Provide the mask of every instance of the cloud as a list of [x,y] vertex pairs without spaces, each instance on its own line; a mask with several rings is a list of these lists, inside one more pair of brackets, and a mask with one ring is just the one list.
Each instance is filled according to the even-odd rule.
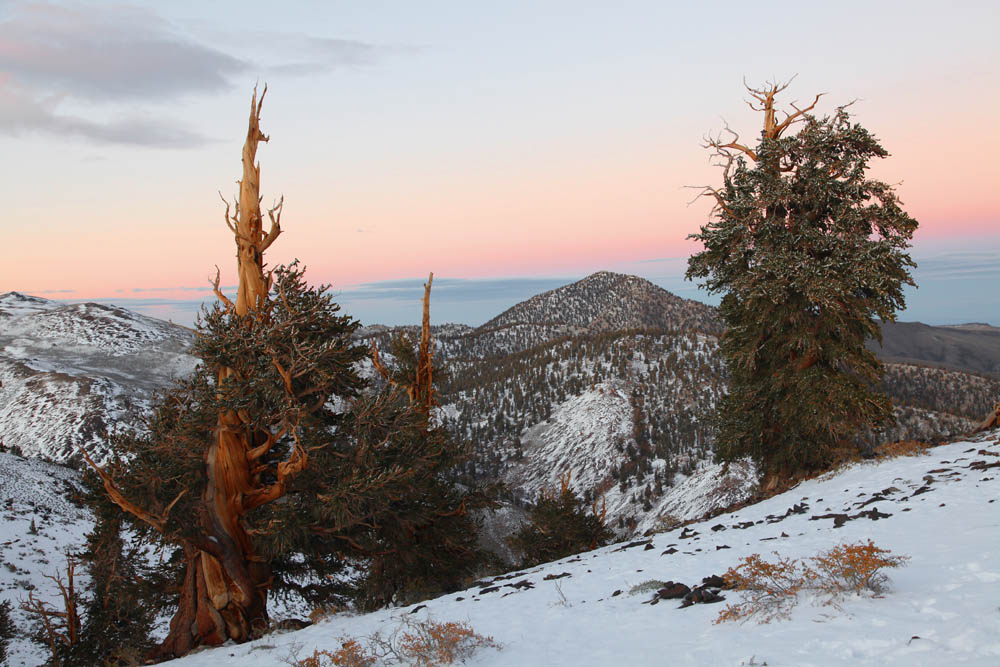
[[0,68],[25,84],[95,101],[163,99],[184,93],[215,91],[230,88],[230,78],[251,68],[248,62],[175,33],[170,24],[149,10],[124,6],[59,6],[37,3],[17,5],[0,26]]
[[[172,292],[212,292],[214,288],[210,285],[205,286],[188,286],[166,287],[135,287],[130,290],[134,293],[142,293],[159,292],[163,293]],[[220,289],[224,291],[229,290],[231,291],[239,289],[237,285],[220,286]]]
[[1000,252],[988,250],[971,250],[967,251],[953,251],[921,256],[916,254],[914,258],[918,266],[913,272],[918,285],[922,279],[941,280],[995,280],[1000,279]]
[[[189,36],[151,9],[120,5],[25,3],[15,3],[7,12],[0,12],[0,133],[17,136],[29,132],[78,137],[97,143],[186,149],[203,145],[211,140],[171,119],[134,113],[134,105],[228,90],[242,77],[248,79],[251,73],[271,73],[286,76],[314,75],[338,67],[366,66],[376,61],[384,47],[355,40],[287,33],[266,35],[265,49],[254,51],[252,58],[264,57],[268,62],[260,63],[238,54],[244,43],[233,43],[229,34],[211,43]],[[73,108],[97,109],[102,118],[66,111],[67,102]]]
[[[577,278],[542,277],[483,279],[436,278],[433,283],[432,303],[443,304],[502,301],[516,302],[542,292],[551,290],[571,282]],[[403,279],[360,284],[336,292],[338,300],[345,301],[397,301],[419,305],[422,298],[425,279]]]
[[302,34],[273,32],[259,35],[260,39],[280,50],[281,58],[289,58],[283,54],[290,53],[296,54],[288,61],[265,68],[268,73],[293,76],[309,76],[347,67],[357,68],[373,65],[388,53],[407,53],[418,50],[412,47],[401,47],[385,46],[354,40],[326,37],[318,37]]
[[43,133],[52,135],[80,137],[97,143],[170,148],[187,148],[200,146],[210,141],[206,137],[175,124],[137,116],[114,119],[102,122],[56,112],[54,105],[35,98],[28,92],[0,79],[0,133],[16,136],[31,132]]

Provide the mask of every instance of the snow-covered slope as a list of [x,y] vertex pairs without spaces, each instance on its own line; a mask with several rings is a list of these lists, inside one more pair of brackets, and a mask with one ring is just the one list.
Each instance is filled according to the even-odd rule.
[[[36,459],[28,459],[0,452],[0,580],[0,601],[9,601],[13,608],[12,618],[17,626],[26,630],[32,626],[19,604],[31,593],[38,599],[53,606],[60,600],[57,584],[47,577],[61,574],[65,582],[66,553],[79,550],[93,524],[93,518],[89,511],[70,502],[70,498],[79,486],[79,475],[73,470]],[[45,650],[22,636],[14,640],[8,648],[7,666],[39,666],[44,660]],[[77,571],[76,582],[77,590],[84,590],[87,584],[87,572]]]
[[174,378],[191,372],[197,361],[186,353],[194,336],[191,330],[115,307],[89,303],[66,305],[13,292],[0,296],[0,440],[8,447],[18,447],[27,455],[66,460],[81,446],[102,459],[107,445],[105,434],[108,428],[134,426],[147,407],[153,391],[168,385]]
[[[615,472],[628,465],[627,447],[633,445],[633,405],[629,398],[627,385],[620,380],[597,384],[559,405],[549,418],[525,430],[521,435],[523,456],[507,468],[504,482],[533,501],[542,490],[558,490],[564,476],[569,475],[571,487],[576,494],[589,500],[596,499],[598,507],[606,511],[606,523],[622,534],[640,534],[663,524],[695,519],[707,513],[746,500],[755,487],[756,475],[751,464],[738,464],[723,470],[723,466],[700,461],[690,475],[674,474],[668,486],[644,498],[643,491],[652,485],[640,479],[619,483]],[[650,463],[653,473],[650,478],[664,479],[667,466],[680,463],[654,457]]]
[[[298,632],[269,635],[251,643],[203,651],[171,663],[185,667],[284,664],[292,656],[306,657],[318,648],[337,651],[345,637],[363,640],[377,631],[387,636],[406,618],[464,622],[503,645],[501,650],[483,649],[469,663],[479,665],[792,665],[1000,665],[1000,496],[1000,430],[979,440],[939,446],[925,455],[861,464],[802,484],[785,493],[730,514],[628,544],[618,544],[507,576],[485,580],[475,587],[414,606],[361,615],[339,615]],[[652,580],[699,584],[704,577],[721,573],[752,553],[805,559],[841,543],[869,540],[911,560],[904,568],[889,571],[893,588],[881,597],[848,597],[832,608],[804,595],[788,620],[765,625],[713,624],[724,604],[697,604],[682,610],[671,599],[649,606],[650,592],[632,594],[633,587]],[[723,591],[730,603],[740,595]]]

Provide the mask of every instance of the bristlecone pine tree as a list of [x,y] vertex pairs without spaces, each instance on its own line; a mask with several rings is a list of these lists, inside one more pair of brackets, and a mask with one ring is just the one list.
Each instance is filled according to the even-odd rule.
[[508,539],[508,543],[522,558],[522,568],[552,561],[570,555],[594,549],[609,542],[614,535],[605,525],[606,507],[602,501],[600,510],[596,499],[589,508],[570,488],[570,473],[562,475],[559,493],[543,489],[537,502],[529,513],[529,521],[514,535]]
[[[810,114],[820,95],[809,106],[784,113],[775,108],[775,98],[788,84],[749,90],[752,108],[764,113],[764,126],[757,146],[746,145],[727,127],[732,137],[709,139],[707,145],[719,157],[724,171],[722,187],[703,190],[716,201],[712,221],[692,237],[705,246],[689,260],[687,279],[699,278],[710,292],[723,294],[720,311],[727,328],[720,345],[730,373],[729,394],[718,404],[716,453],[723,461],[751,455],[774,481],[784,475],[824,468],[841,449],[860,446],[857,433],[891,421],[890,400],[872,390],[881,375],[881,364],[865,346],[866,338],[882,339],[878,319],[891,320],[904,305],[903,285],[913,284],[908,268],[915,266],[906,251],[918,223],[904,212],[891,186],[867,177],[868,161],[889,155],[866,129],[851,122],[844,106],[829,117],[817,118]],[[800,130],[795,134],[785,134],[792,126]]]
[[[125,511],[146,540],[173,546],[182,563],[178,607],[165,640],[149,657],[160,659],[183,655],[196,646],[251,639],[268,628],[267,599],[269,591],[296,589],[320,603],[330,589],[322,584],[343,567],[345,557],[371,570],[383,563],[422,563],[426,571],[416,574],[439,586],[447,576],[462,577],[476,556],[474,527],[466,516],[467,498],[444,481],[444,473],[462,459],[462,450],[429,422],[433,393],[429,372],[415,378],[411,401],[396,389],[362,396],[363,383],[354,369],[366,350],[350,341],[358,323],[341,314],[324,287],[308,287],[297,264],[265,271],[264,252],[280,234],[280,202],[269,212],[270,228],[265,232],[259,205],[259,167],[254,164],[258,142],[268,140],[259,127],[261,101],[253,91],[239,199],[232,216],[227,203],[226,221],[236,240],[239,284],[235,302],[220,292],[218,271],[214,287],[220,302],[201,316],[193,353],[203,360],[194,373],[163,394],[148,421],[148,434],[119,436],[114,446],[120,457],[103,468],[92,463],[112,501]],[[410,584],[410,572],[378,572],[380,602]]]

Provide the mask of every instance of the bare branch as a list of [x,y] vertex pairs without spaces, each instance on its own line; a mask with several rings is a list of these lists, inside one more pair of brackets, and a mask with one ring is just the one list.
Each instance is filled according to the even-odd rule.
[[259,245],[258,250],[262,253],[271,245],[281,232],[280,221],[283,204],[283,195],[277,204],[267,212],[271,222],[271,229]]
[[218,192],[221,200],[222,200],[226,207],[224,214],[224,219],[229,229],[235,234],[238,232],[232,221],[230,217],[230,203],[225,198],[219,190]]
[[739,142],[739,134],[730,128],[727,123],[722,130],[732,135],[732,139],[727,143],[722,143],[721,132],[717,138],[706,137],[706,143],[704,147],[714,149],[719,154],[731,160],[733,156],[729,151],[735,150],[746,155],[755,162],[759,159],[753,150]]
[[807,107],[801,109],[793,103],[790,105],[796,112],[792,114],[786,114],[786,118],[774,128],[774,138],[780,137],[783,132],[792,124],[798,120],[804,120],[801,117],[813,109],[819,100],[826,93],[818,93],[815,97],[812,103]]
[[113,478],[101,467],[96,464],[85,450],[80,448],[81,453],[84,459],[99,476],[105,489],[112,501],[125,511],[151,526],[162,534],[165,533],[165,527],[170,511],[173,507],[188,490],[184,488],[162,513],[155,514],[139,506],[127,499],[115,484]]
[[220,269],[216,264],[217,274],[212,284],[213,286],[213,291],[217,298],[225,304],[227,311],[231,311],[234,306],[233,302],[224,294],[220,291]]
[[716,202],[712,212],[714,212],[720,209],[731,215],[734,215],[733,211],[727,206],[721,193],[715,188],[711,186],[685,186],[683,187],[700,190],[698,194],[686,204],[689,206],[702,197],[709,196],[714,198]]

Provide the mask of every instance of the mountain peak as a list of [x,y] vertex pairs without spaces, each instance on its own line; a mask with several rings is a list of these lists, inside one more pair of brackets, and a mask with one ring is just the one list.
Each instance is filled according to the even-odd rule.
[[479,328],[485,330],[522,324],[545,325],[562,325],[570,328],[596,332],[627,329],[662,329],[680,331],[700,331],[712,334],[721,333],[721,327],[714,309],[709,306],[679,297],[641,277],[600,270],[576,282],[535,296],[514,306]]

